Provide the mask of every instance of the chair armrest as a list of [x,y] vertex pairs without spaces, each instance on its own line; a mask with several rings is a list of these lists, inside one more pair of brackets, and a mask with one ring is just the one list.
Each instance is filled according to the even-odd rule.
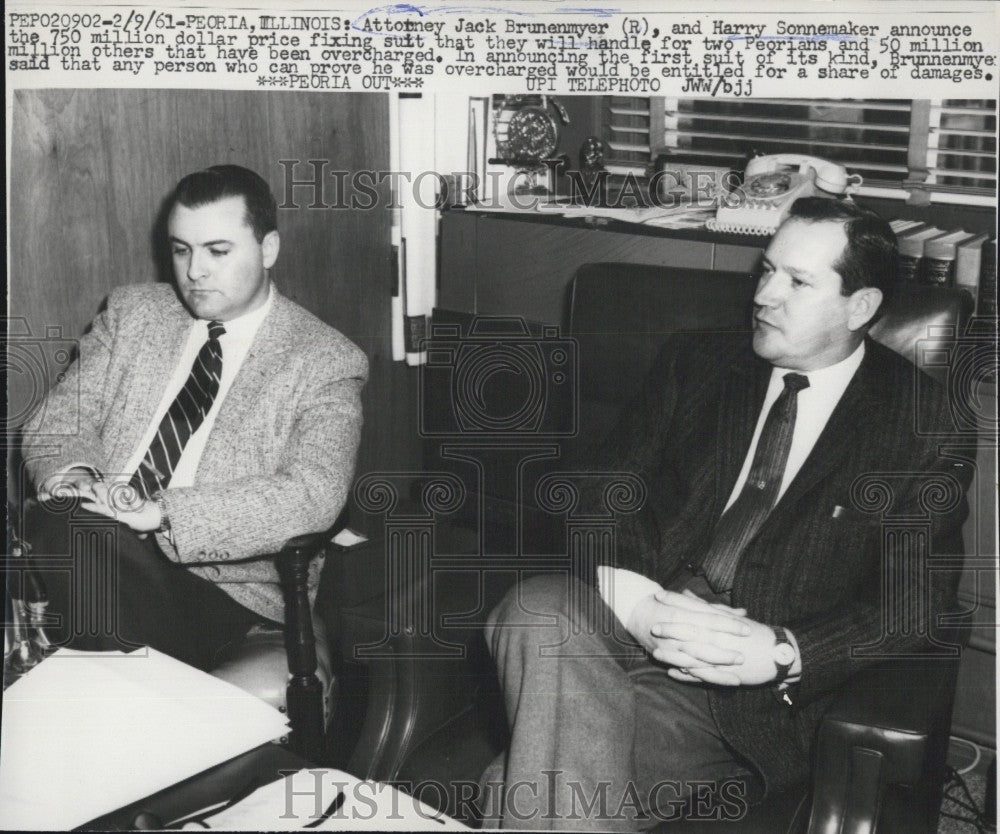
[[[387,781],[397,778],[409,755],[428,737],[475,704],[481,691],[495,681],[495,673],[483,640],[481,624],[451,625],[424,633],[410,620],[417,612],[403,605],[404,611],[390,611],[385,597],[345,609],[340,613],[344,662],[363,666],[367,685],[368,709],[347,770],[363,778]],[[488,614],[494,594],[488,591],[486,605],[480,597],[479,577],[456,577],[448,585],[446,598],[436,597],[434,617],[440,625],[448,613],[481,610]],[[427,581],[426,577],[417,582],[418,589]]]
[[317,664],[316,645],[310,602],[308,596],[308,575],[310,561],[327,541],[327,532],[297,536],[289,539],[274,559],[285,595],[285,643],[290,677],[286,690],[286,705],[291,731],[289,744],[294,751],[314,761],[319,761],[322,753],[323,725],[322,687],[316,675]]
[[939,797],[922,796],[940,789],[940,774],[946,751],[957,664],[955,660],[928,659],[917,661],[894,661],[859,674],[839,696],[823,717],[818,735],[813,773],[813,805],[808,832],[815,834],[835,831],[839,834],[869,834],[876,829],[886,785],[923,786],[913,794],[916,805],[939,802]]
[[284,544],[280,552],[281,554],[296,553],[307,551],[309,552],[309,558],[316,554],[327,542],[329,538],[329,531],[323,531],[318,533],[311,533],[298,535],[287,540]]
[[289,670],[293,675],[307,675],[316,671],[315,638],[313,631],[311,609],[308,597],[308,570],[311,560],[326,542],[326,532],[296,536],[288,540],[276,558],[276,564],[286,596],[285,625]]

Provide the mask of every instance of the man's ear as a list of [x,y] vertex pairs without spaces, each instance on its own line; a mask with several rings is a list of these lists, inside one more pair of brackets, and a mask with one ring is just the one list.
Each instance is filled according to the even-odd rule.
[[873,287],[865,287],[854,292],[850,298],[848,326],[852,331],[856,331],[868,325],[880,307],[883,297],[881,290]]
[[266,234],[263,239],[261,245],[262,251],[263,265],[265,269],[270,269],[276,261],[280,248],[280,239],[278,231],[274,230]]

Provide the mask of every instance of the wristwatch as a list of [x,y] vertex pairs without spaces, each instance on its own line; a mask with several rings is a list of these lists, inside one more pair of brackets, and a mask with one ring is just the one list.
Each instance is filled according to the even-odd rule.
[[793,644],[789,641],[786,630],[782,627],[773,627],[776,641],[772,651],[772,659],[777,669],[777,676],[774,683],[779,684],[783,683],[788,676],[797,656]]

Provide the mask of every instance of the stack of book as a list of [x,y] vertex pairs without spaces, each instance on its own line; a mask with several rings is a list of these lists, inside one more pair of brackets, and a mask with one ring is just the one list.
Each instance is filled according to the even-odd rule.
[[977,297],[977,304],[976,315],[996,319],[998,313],[997,304],[997,239],[993,238],[985,244],[982,250],[982,267],[980,273],[979,291]]
[[974,234],[962,230],[948,231],[914,220],[894,220],[890,224],[897,236],[900,254],[899,281],[914,282],[962,288],[969,292],[976,303],[976,316],[997,316],[996,271],[996,239],[986,234]]

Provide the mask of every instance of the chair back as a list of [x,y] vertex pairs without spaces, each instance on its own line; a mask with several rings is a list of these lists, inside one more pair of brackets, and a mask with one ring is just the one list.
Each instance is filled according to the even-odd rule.
[[[579,343],[580,393],[582,401],[622,406],[637,392],[659,348],[672,333],[750,330],[754,279],[744,273],[617,263],[590,263],[578,268],[570,289],[570,333]],[[963,332],[974,302],[966,291],[953,288],[908,284],[899,287],[883,317],[871,330],[871,336],[914,362],[919,367],[940,379],[948,372],[948,362],[940,362],[940,349]]]

